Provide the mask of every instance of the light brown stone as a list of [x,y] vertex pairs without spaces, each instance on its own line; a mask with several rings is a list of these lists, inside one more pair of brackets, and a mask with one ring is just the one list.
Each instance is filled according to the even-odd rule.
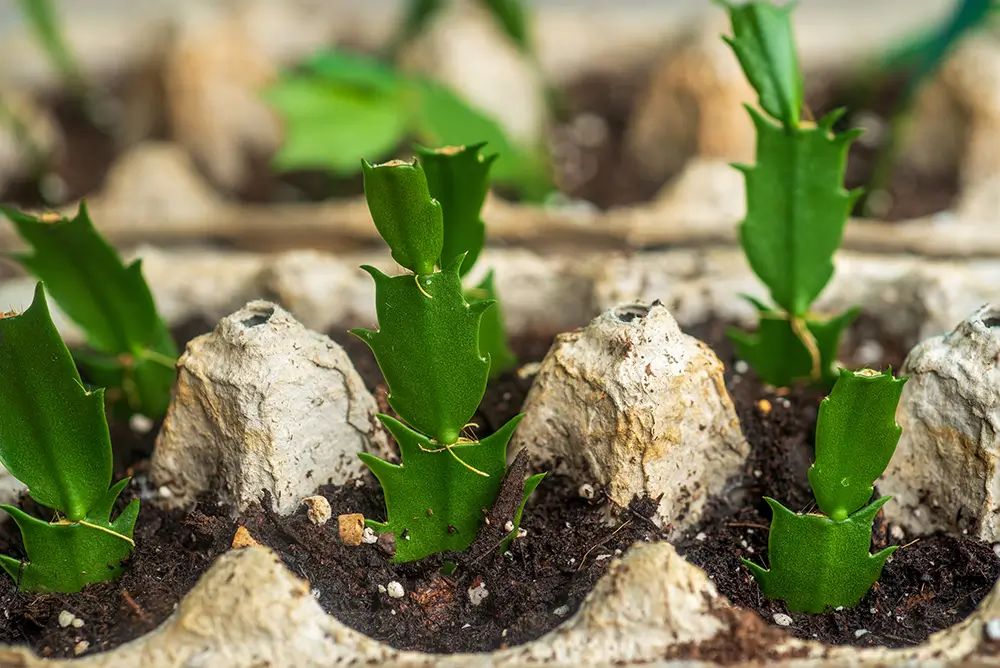
[[353,513],[351,514],[342,514],[338,516],[338,534],[342,543],[349,546],[357,546],[361,544],[365,523],[364,515],[359,513]]

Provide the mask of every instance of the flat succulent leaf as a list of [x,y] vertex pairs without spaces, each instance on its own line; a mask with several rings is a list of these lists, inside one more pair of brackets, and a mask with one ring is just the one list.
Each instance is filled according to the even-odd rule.
[[886,560],[898,547],[889,547],[873,555],[869,553],[874,516],[890,497],[882,497],[841,522],[819,515],[795,514],[770,497],[765,499],[773,511],[768,547],[769,571],[751,562],[743,560],[760,586],[763,593],[770,598],[785,600],[789,611],[796,612],[820,613],[832,608],[855,606],[879,577]]
[[406,4],[404,17],[399,25],[394,41],[392,50],[395,55],[404,45],[422,33],[428,25],[446,4],[447,0],[409,0]]
[[384,73],[378,69],[364,69],[350,70],[337,79],[321,74],[327,70],[337,70],[334,63],[325,63],[326,67],[300,74],[287,75],[266,90],[263,96],[284,121],[285,140],[272,162],[278,170],[326,169],[341,177],[358,173],[362,156],[373,156],[377,159],[389,154],[405,135],[409,117],[401,103],[399,87],[383,79]]
[[160,321],[151,293],[142,276],[140,260],[126,266],[111,245],[97,232],[89,218],[86,204],[81,202],[77,216],[71,219],[64,218],[51,222],[1,206],[0,211],[13,223],[19,234],[33,249],[31,254],[15,254],[14,258],[45,283],[46,289],[60,307],[84,332],[88,343],[97,350],[110,353],[137,353],[155,341]]
[[907,73],[907,79],[897,108],[906,108],[912,96],[929,76],[939,69],[941,64],[966,35],[980,28],[990,18],[992,13],[1000,11],[1000,4],[994,0],[962,0],[955,4],[951,13],[945,20],[938,22],[919,34],[911,35],[881,58],[880,69]]
[[741,243],[751,268],[768,287],[774,302],[787,312],[800,317],[807,313],[810,305],[823,290],[834,272],[833,257],[841,241],[846,220],[860,191],[849,192],[842,187],[849,145],[859,133],[851,130],[835,136],[831,129],[841,112],[832,112],[813,127],[781,128],[752,108],[747,108],[757,128],[757,165],[738,167],[746,177],[747,215],[739,227]]
[[350,331],[366,342],[374,353],[389,388],[388,403],[406,423],[440,443],[455,443],[468,421],[474,414],[485,391],[491,361],[479,351],[480,318],[492,302],[481,300],[469,303],[465,300],[459,270],[462,260],[461,255],[441,271],[426,275],[406,275],[390,277],[372,267],[363,267],[374,279],[376,286],[376,308],[379,327],[377,331],[358,329]]
[[154,418],[165,415],[171,399],[170,389],[176,377],[176,360],[167,351],[176,350],[169,330],[164,326],[153,348],[142,351],[140,358],[131,360],[125,366],[120,357],[88,349],[73,350],[73,358],[93,386],[108,388],[105,393],[106,404],[116,419],[126,422],[134,413],[141,413]]
[[524,484],[524,491],[522,500],[515,514],[512,522],[513,528],[500,546],[500,551],[503,552],[507,551],[514,540],[516,539],[526,504],[531,495],[546,476],[544,472],[532,476],[527,479]]
[[435,149],[416,147],[418,159],[426,175],[430,195],[442,205],[444,231],[444,242],[438,266],[447,266],[459,255],[466,254],[460,273],[464,277],[473,267],[482,250],[485,240],[485,226],[480,215],[489,187],[490,168],[497,158],[496,154],[482,156],[480,152],[485,143],[464,146],[454,146]]
[[390,248],[393,259],[402,266],[420,275],[431,274],[441,255],[444,239],[444,224],[441,204],[431,197],[426,176],[421,165],[415,161],[411,163],[394,161],[374,166],[362,159],[366,200],[377,230]]
[[880,373],[867,369],[855,372],[843,368],[833,390],[822,402],[819,409],[816,436],[816,458],[807,475],[821,511],[834,520],[843,519],[866,504],[873,494],[873,483],[885,472],[903,430],[895,421],[896,410],[906,378],[894,378],[890,371]]
[[[60,307],[82,330],[94,353],[82,350],[77,353],[78,360],[85,368],[89,359],[104,358],[107,365],[119,365],[124,379],[135,378],[139,386],[126,403],[126,414],[141,413],[154,418],[164,415],[170,398],[178,352],[166,326],[158,313],[150,290],[142,275],[140,259],[126,266],[115,250],[95,229],[89,217],[85,203],[81,202],[76,218],[51,222],[5,208],[0,208],[3,214],[12,221],[22,238],[31,245],[33,253],[13,256],[45,283],[45,288]],[[120,385],[107,383],[106,387],[117,389]]]
[[[727,329],[727,334],[733,342],[737,356],[751,365],[765,383],[778,387],[787,387],[800,380],[811,380],[813,369],[812,355],[793,329],[787,317],[756,300],[746,297],[758,310],[760,317],[757,331],[752,333],[733,328]],[[820,355],[821,377],[814,383],[823,387],[832,387],[838,376],[835,367],[842,333],[858,315],[859,309],[853,308],[843,313],[826,319],[808,315],[805,320],[806,327],[813,337]]]
[[36,501],[59,512],[71,521],[83,519],[108,490],[112,474],[112,453],[105,413],[103,391],[86,392],[69,351],[51,321],[42,284],[37,283],[32,305],[21,315],[0,318],[0,360],[4,360],[4,370],[0,377],[0,461],[13,476],[25,484]]
[[502,305],[497,298],[494,282],[494,273],[492,269],[476,287],[466,292],[466,299],[470,301],[479,300],[485,300],[494,302],[492,306],[484,311],[480,322],[479,343],[479,351],[490,359],[490,368],[489,377],[492,381],[500,377],[505,371],[517,365],[518,359],[510,348],[506,331]]
[[551,170],[544,152],[540,148],[519,145],[506,134],[498,122],[486,112],[474,107],[446,87],[427,80],[412,80],[411,91],[414,107],[412,128],[417,139],[425,146],[454,146],[486,143],[499,156],[492,170],[493,180],[515,187],[520,195],[530,201],[540,201],[554,190]]
[[[441,445],[389,416],[379,415],[381,421],[393,435],[400,448],[401,465],[393,465],[366,453],[359,453],[360,457],[378,479],[384,490],[388,519],[385,523],[368,521],[368,525],[378,532],[393,532],[396,537],[395,562],[413,561],[443,551],[460,551],[466,549],[476,538],[483,513],[491,507],[498,494],[506,468],[506,448],[514,430],[523,416],[516,416],[495,433],[476,443],[455,445],[444,451]],[[472,471],[469,467],[488,475],[484,476]]]
[[799,64],[791,22],[791,13],[795,7],[793,2],[780,7],[768,1],[754,1],[739,6],[724,2],[730,16],[733,32],[733,38],[724,38],[734,51],[749,81],[758,94],[760,107],[787,126],[794,127],[799,124],[804,95],[804,82]]
[[345,86],[350,86],[362,91],[386,93],[397,93],[402,89],[403,76],[390,66],[371,56],[335,49],[326,49],[316,53],[304,64],[303,71],[317,76],[328,82]]
[[0,565],[19,585],[21,590],[28,592],[47,591],[63,593],[76,593],[88,584],[117,579],[124,570],[123,561],[130,557],[134,549],[132,539],[139,508],[139,499],[133,500],[112,522],[110,515],[114,502],[129,481],[124,479],[111,488],[84,519],[85,523],[49,523],[33,517],[14,507],[0,505],[13,519],[21,531],[27,559],[23,562],[8,556],[0,556]]
[[530,51],[528,28],[528,16],[522,0],[481,0],[500,26],[503,31],[520,50],[526,53]]

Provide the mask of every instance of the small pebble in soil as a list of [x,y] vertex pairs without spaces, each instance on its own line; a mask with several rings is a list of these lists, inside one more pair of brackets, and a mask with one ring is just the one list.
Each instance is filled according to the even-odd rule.
[[388,583],[386,588],[388,595],[392,598],[401,598],[404,596],[405,592],[402,584],[396,581],[392,581]]
[[58,623],[60,627],[65,628],[70,626],[76,617],[70,612],[66,610],[62,610],[58,616]]
[[237,528],[231,546],[236,549],[259,546],[259,542],[255,540],[246,528],[242,525]]
[[782,613],[774,613],[773,618],[776,625],[786,627],[791,625],[793,621],[789,615]]
[[595,498],[595,489],[591,484],[585,483],[579,486],[578,493],[580,497],[589,500]]
[[365,527],[362,533],[362,543],[367,544],[375,544],[379,538],[370,527]]
[[376,542],[377,546],[386,554],[390,556],[394,556],[396,551],[395,544],[395,534],[391,532],[387,532],[378,535]]
[[1000,641],[1000,618],[993,618],[988,620],[985,626],[985,633],[987,638],[992,641]]
[[563,605],[558,607],[553,610],[553,614],[560,617],[566,616],[569,612],[569,606]]
[[78,656],[86,652],[89,648],[89,641],[84,640],[77,643],[74,647],[74,654]]
[[315,495],[303,499],[302,503],[308,507],[307,514],[308,519],[315,525],[320,526],[324,525],[332,518],[332,510],[329,502],[323,495]]
[[733,368],[735,373],[739,375],[744,375],[749,371],[749,367],[748,363],[742,360],[739,360],[734,363]]
[[357,546],[361,544],[363,531],[365,526],[364,515],[359,513],[352,513],[350,514],[343,514],[338,516],[338,532],[340,540],[344,545],[351,546]]
[[135,414],[129,418],[129,428],[134,432],[138,434],[147,434],[154,428],[155,422],[147,416],[139,414]]
[[854,634],[855,638],[859,638],[869,633],[870,632],[866,629],[861,628],[863,629],[859,629],[855,630]]
[[484,583],[480,581],[478,584],[468,589],[468,595],[471,605],[478,606],[488,597],[489,593]]
[[509,533],[513,531],[514,530],[514,526],[512,521],[508,520],[505,524],[504,526],[504,530]]

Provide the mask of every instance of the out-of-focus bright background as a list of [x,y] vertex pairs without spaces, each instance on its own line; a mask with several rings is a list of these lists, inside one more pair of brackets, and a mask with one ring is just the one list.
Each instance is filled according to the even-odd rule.
[[[408,0],[49,0],[2,0],[0,15],[0,201],[31,209],[71,209],[80,198],[91,200],[95,221],[118,242],[219,241],[258,247],[322,244],[316,228],[348,225],[335,215],[317,214],[323,224],[304,225],[301,205],[356,201],[361,191],[359,161],[409,157],[413,143],[437,146],[484,141],[501,156],[494,170],[494,193],[506,201],[586,212],[646,205],[668,195],[673,184],[703,161],[753,161],[753,133],[742,104],[754,98],[722,36],[728,29],[724,10],[708,0]],[[1000,56],[995,3],[980,0],[801,0],[795,12],[796,36],[806,77],[808,109],[815,117],[843,105],[851,110],[841,125],[862,126],[867,132],[852,152],[847,185],[871,187],[858,216],[891,220],[922,218],[954,209],[965,186],[992,177],[998,153],[970,135],[970,127],[1000,126]],[[285,213],[293,240],[260,233],[254,210],[280,228]],[[242,239],[239,219],[258,232]],[[0,246],[15,243],[7,230],[0,230]],[[703,195],[711,200],[712,176]]]

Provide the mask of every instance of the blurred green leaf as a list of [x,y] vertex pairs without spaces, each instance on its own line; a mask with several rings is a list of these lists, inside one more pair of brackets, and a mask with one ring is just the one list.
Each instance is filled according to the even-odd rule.
[[485,113],[472,107],[448,89],[431,81],[422,81],[417,84],[419,107],[415,120],[415,133],[422,144],[430,146],[448,146],[486,144],[499,156],[491,171],[495,181],[516,185],[525,197],[538,201],[554,188],[545,166],[545,160],[540,151],[519,147],[510,140],[496,121]]
[[304,64],[303,71],[326,81],[348,87],[352,87],[367,91],[389,94],[398,93],[404,79],[390,67],[371,57],[339,50],[325,50],[317,53]]
[[519,0],[481,0],[496,20],[504,32],[521,51],[527,53],[531,50],[528,38],[528,18],[523,2]]
[[82,71],[66,45],[60,25],[56,6],[53,0],[20,0],[21,11],[31,26],[54,68],[60,74],[67,86],[79,95],[86,95],[88,85]]
[[423,32],[434,17],[445,5],[448,0],[408,0],[404,17],[400,23],[388,49],[390,59],[395,60],[404,46]]
[[82,351],[78,360],[82,365],[102,359],[93,369],[97,372],[105,371],[107,366],[118,366],[122,379],[116,387],[121,390],[128,409],[155,418],[161,417],[168,406],[178,352],[164,323],[158,313],[151,293],[142,275],[141,261],[137,260],[126,266],[114,248],[98,233],[89,217],[85,202],[81,202],[77,216],[72,219],[37,218],[2,206],[0,212],[12,222],[20,235],[31,247],[33,252],[11,255],[29,271],[45,282],[46,289],[63,311],[83,330],[88,344],[97,354]]
[[493,305],[484,311],[480,324],[479,342],[480,352],[488,356],[490,360],[490,379],[497,379],[507,370],[517,365],[518,359],[510,348],[506,331],[504,314],[502,306],[497,296],[494,283],[494,271],[490,270],[484,279],[473,289],[467,291],[466,298],[471,301],[477,299],[492,301]]
[[285,120],[286,141],[274,159],[275,166],[282,170],[308,169],[312,168],[327,169],[338,175],[350,175],[360,170],[360,156],[371,156],[376,160],[390,153],[405,135],[408,121],[407,115],[400,103],[398,88],[390,86],[364,86],[327,80],[315,75],[298,75],[282,80],[267,91],[266,98]]
[[[798,379],[811,378],[813,369],[813,359],[811,353],[793,329],[787,315],[770,308],[757,300],[745,296],[757,309],[760,317],[757,332],[746,332],[736,327],[727,329],[727,335],[733,341],[737,356],[751,365],[763,382],[776,387],[789,387]],[[803,319],[804,324],[816,344],[820,365],[820,376],[815,380],[816,384],[829,388],[836,382],[838,373],[835,367],[842,333],[859,314],[859,308],[853,308],[841,314],[827,318],[809,315]]]
[[497,122],[486,113],[474,108],[444,87],[415,76],[398,73],[374,59],[338,51],[326,51],[316,55],[298,72],[288,74],[263,94],[285,121],[286,141],[273,162],[279,170],[326,168],[343,177],[358,172],[361,157],[380,161],[409,136],[428,146],[467,145],[487,142],[500,158],[493,174],[496,180],[514,186],[526,198],[539,201],[553,189],[546,156],[540,149],[523,148],[512,142]]

